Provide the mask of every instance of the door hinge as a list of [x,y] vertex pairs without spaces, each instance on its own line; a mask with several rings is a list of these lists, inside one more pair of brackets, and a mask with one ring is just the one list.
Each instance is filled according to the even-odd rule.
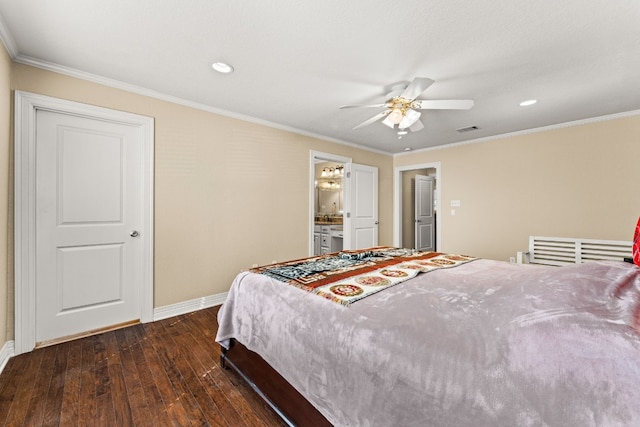
[[351,172],[347,172],[346,175],[347,178],[350,178],[351,176]]
[[347,218],[350,218],[351,215],[350,212],[347,212],[346,215]]

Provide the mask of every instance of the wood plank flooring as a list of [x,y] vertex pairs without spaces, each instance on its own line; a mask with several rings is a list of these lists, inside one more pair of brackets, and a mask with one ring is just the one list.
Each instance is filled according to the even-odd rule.
[[241,427],[285,425],[271,409],[232,371],[222,369],[219,364],[220,348],[214,340],[218,325],[216,318],[218,306],[156,322],[137,325],[36,350],[10,359],[0,377],[0,425],[17,426],[219,426]]

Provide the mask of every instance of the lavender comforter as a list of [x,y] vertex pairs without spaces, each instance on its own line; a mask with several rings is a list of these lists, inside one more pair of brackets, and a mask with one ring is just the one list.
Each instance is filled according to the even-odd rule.
[[524,266],[479,259],[459,267],[427,273],[345,307],[259,274],[241,273],[234,282],[219,315],[220,324],[216,340],[225,347],[233,337],[261,356],[336,426],[640,426],[640,267],[620,262],[597,262],[565,267]]

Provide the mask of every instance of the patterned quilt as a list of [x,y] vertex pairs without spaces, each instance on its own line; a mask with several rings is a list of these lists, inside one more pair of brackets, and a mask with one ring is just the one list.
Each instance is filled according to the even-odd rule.
[[421,273],[443,268],[450,268],[478,259],[470,256],[429,252],[422,252],[410,249],[387,247],[376,247],[363,250],[347,251],[262,266],[249,270],[255,273],[263,274],[343,305],[347,306],[368,296],[410,279]]

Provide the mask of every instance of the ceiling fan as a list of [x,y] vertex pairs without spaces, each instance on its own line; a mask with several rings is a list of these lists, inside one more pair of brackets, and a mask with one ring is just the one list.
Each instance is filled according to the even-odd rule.
[[416,77],[402,92],[400,95],[393,95],[382,104],[364,105],[349,105],[340,107],[341,109],[350,108],[379,108],[386,107],[386,110],[374,116],[352,129],[358,129],[371,124],[384,117],[382,123],[392,128],[396,127],[402,131],[407,128],[413,132],[421,130],[424,126],[420,120],[421,113],[415,110],[434,109],[456,109],[465,110],[474,107],[474,100],[429,100],[417,99],[426,89],[434,83],[434,80],[424,77]]

